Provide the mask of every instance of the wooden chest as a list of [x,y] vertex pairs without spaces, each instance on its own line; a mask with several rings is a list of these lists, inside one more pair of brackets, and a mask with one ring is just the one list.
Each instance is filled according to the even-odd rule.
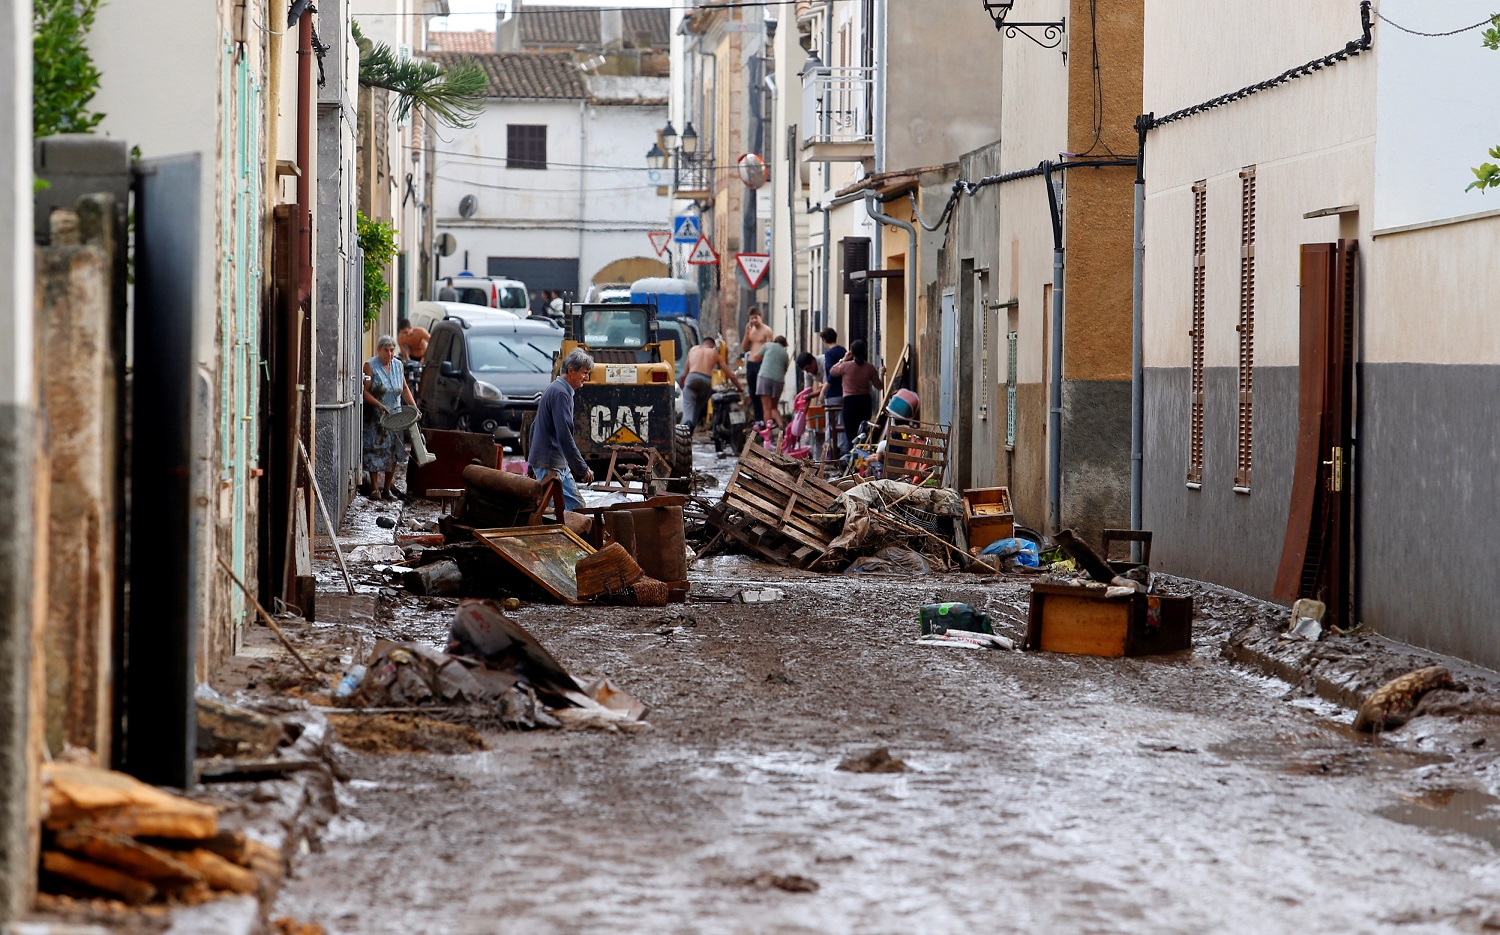
[[1025,648],[1029,650],[1111,657],[1152,655],[1179,651],[1191,648],[1192,626],[1192,598],[1138,593],[1127,597],[1105,598],[1102,590],[1042,583],[1033,585]]
[[993,542],[1014,537],[1014,518],[1008,488],[1003,487],[965,489],[963,493],[965,520],[968,531],[968,544],[971,551],[981,550]]

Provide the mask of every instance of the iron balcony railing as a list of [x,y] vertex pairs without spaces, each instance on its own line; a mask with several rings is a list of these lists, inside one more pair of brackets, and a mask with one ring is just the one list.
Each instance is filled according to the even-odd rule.
[[871,142],[873,138],[873,122],[874,69],[862,67],[832,67],[815,65],[803,73],[803,145]]

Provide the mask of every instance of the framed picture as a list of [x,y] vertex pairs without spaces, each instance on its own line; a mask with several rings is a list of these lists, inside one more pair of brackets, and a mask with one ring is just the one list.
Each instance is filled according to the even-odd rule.
[[569,604],[579,604],[575,567],[580,560],[595,551],[589,544],[563,525],[505,528],[478,529],[474,531],[475,536],[559,600]]

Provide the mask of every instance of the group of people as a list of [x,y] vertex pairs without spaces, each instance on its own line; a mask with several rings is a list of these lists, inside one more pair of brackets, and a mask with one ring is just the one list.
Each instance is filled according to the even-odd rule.
[[[772,421],[783,430],[786,422],[779,406],[791,364],[787,339],[767,326],[759,309],[751,308],[741,348],[745,365],[745,380],[743,384],[711,336],[705,337],[701,344],[689,350],[681,383],[683,389],[682,424],[696,426],[702,419],[712,391],[712,375],[715,369],[722,371],[742,395],[749,395],[756,422]],[[821,359],[805,351],[796,358],[796,370],[810,375],[824,404],[828,420],[830,445],[839,456],[850,449],[863,424],[874,414],[874,394],[885,387],[878,368],[869,361],[866,343],[857,339],[847,349],[838,343],[835,329],[825,328],[820,334],[824,349]]]

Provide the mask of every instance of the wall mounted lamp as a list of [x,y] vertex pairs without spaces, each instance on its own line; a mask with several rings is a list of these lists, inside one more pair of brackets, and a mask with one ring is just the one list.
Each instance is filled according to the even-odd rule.
[[[1010,22],[1006,19],[1014,4],[1014,0],[981,0],[983,8],[992,19],[998,32],[1002,33],[1005,38],[1014,38],[1018,33],[1044,49],[1056,49],[1063,42],[1066,28],[1066,17],[1057,22]],[[1040,30],[1040,37],[1029,32],[1030,29]],[[1066,57],[1065,49],[1062,54]]]

